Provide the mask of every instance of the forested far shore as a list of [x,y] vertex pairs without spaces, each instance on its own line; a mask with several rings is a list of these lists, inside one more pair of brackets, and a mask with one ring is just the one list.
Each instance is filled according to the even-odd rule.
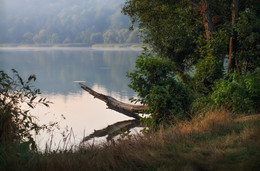
[[52,1],[28,0],[24,1],[14,0],[4,0],[0,8],[0,43],[45,44],[83,44],[89,46],[94,44],[129,43],[139,43],[140,39],[138,36],[139,30],[137,29],[130,31],[129,26],[131,22],[129,18],[121,13],[122,5],[124,4],[124,0],[98,1],[82,0],[70,1],[62,0]]

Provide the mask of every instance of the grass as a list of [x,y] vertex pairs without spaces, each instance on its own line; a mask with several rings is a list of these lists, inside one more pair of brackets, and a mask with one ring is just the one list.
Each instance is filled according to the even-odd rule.
[[[23,160],[16,156],[12,155],[8,156],[7,153],[0,153],[0,170],[94,170],[186,170],[260,170],[260,117],[251,117],[251,119],[236,118],[227,112],[221,111],[215,111],[209,112],[203,116],[194,117],[191,121],[177,121],[177,124],[166,130],[162,129],[157,132],[145,135],[139,135],[121,139],[115,142],[109,142],[98,146],[94,146],[90,144],[81,145],[75,150],[70,149],[66,150],[60,150],[49,152],[31,152],[22,157]],[[4,168],[2,164],[6,164]]]

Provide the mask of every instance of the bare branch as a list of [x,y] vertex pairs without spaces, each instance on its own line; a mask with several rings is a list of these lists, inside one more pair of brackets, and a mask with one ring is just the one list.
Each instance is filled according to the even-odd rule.
[[134,105],[121,102],[110,96],[107,96],[103,94],[97,92],[84,85],[80,83],[81,88],[85,90],[95,97],[105,102],[109,109],[111,109],[123,114],[127,116],[132,117],[136,119],[140,119],[140,116],[137,114],[144,110],[147,110],[148,108],[148,106],[140,105]]

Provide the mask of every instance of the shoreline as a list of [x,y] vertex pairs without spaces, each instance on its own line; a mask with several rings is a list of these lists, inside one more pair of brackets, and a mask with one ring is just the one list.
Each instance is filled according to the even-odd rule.
[[86,44],[0,44],[0,50],[45,50],[49,49],[54,50],[126,50],[141,51],[142,49],[142,45],[140,44],[95,44],[90,46]]

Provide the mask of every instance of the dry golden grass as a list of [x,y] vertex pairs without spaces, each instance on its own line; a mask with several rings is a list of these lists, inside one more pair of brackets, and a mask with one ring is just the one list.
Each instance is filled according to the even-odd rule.
[[176,125],[170,129],[166,130],[161,130],[159,134],[159,138],[160,137],[166,136],[166,139],[172,139],[175,141],[184,141],[189,137],[192,135],[207,134],[216,134],[227,131],[227,130],[231,129],[234,123],[234,122],[230,113],[223,111],[213,111],[206,113],[205,116],[198,116],[194,117],[191,121],[178,121]]
[[166,130],[162,129],[155,133],[144,135],[137,135],[114,142],[105,143],[99,146],[86,145],[80,147],[75,151],[59,151],[50,153],[36,154],[32,156],[26,170],[119,170],[209,170],[259,170],[260,166],[260,120],[256,119],[237,122],[230,113],[223,111],[211,111],[202,116],[195,117],[190,121],[178,121],[175,125]]

